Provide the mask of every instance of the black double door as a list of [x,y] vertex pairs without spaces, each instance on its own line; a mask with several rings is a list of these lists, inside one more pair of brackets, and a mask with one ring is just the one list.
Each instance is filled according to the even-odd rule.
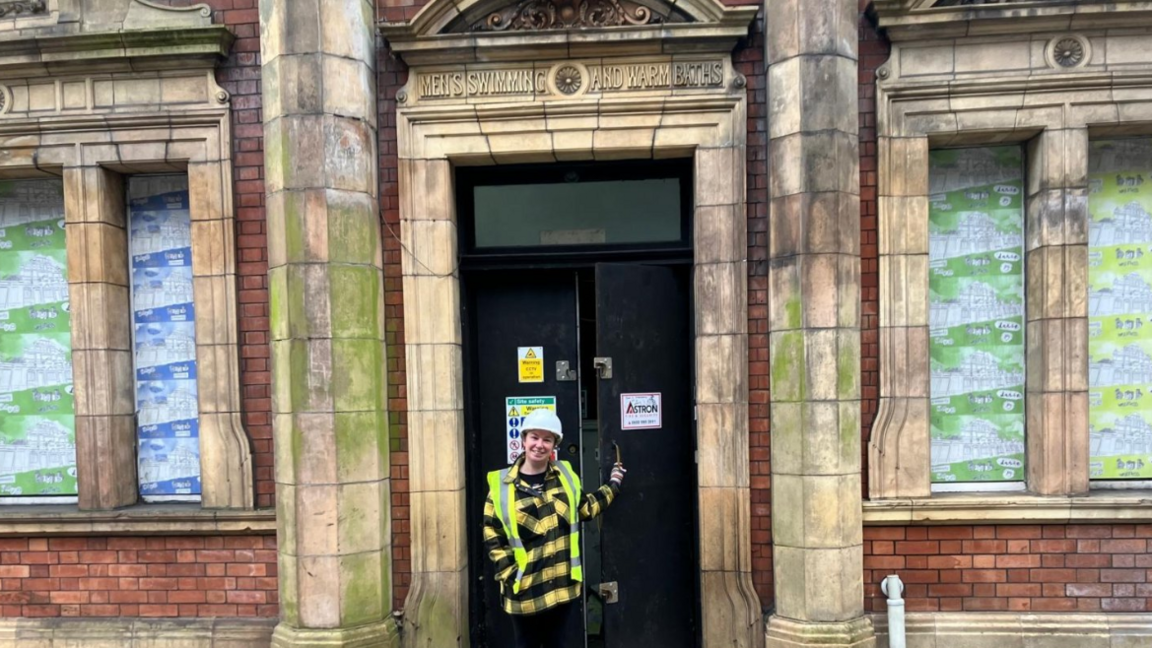
[[[523,408],[554,402],[565,432],[557,453],[579,470],[586,492],[606,483],[618,450],[628,470],[623,491],[603,517],[583,525],[584,597],[567,631],[570,648],[693,647],[698,642],[698,562],[695,542],[696,484],[689,274],[682,268],[628,264],[603,264],[585,269],[473,272],[465,278],[465,297],[470,548],[472,583],[470,611],[473,645],[497,648],[513,645],[510,619],[502,610],[492,565],[483,549],[481,526],[487,471],[505,468],[520,448],[517,416]],[[543,381],[532,382],[539,365],[520,366],[526,348],[543,359]]]

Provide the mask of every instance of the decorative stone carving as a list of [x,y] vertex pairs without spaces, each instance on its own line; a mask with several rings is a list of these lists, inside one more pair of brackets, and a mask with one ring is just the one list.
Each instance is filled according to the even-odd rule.
[[47,12],[47,3],[43,0],[16,0],[12,1],[0,2],[0,17],[42,14]]
[[570,65],[566,65],[557,70],[555,80],[556,87],[562,93],[566,95],[571,95],[577,92],[581,87],[583,80],[580,70]]
[[1074,68],[1079,67],[1087,63],[1090,53],[1088,40],[1078,35],[1068,35],[1055,38],[1049,44],[1047,49],[1049,65],[1055,68]]
[[494,31],[517,30],[536,31],[561,29],[613,27],[617,26],[655,24],[662,22],[662,18],[647,7],[627,0],[525,0],[490,14],[482,21],[472,26],[474,31]]

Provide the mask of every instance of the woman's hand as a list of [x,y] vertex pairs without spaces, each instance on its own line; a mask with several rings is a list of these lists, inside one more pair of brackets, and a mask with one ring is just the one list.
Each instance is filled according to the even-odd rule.
[[610,482],[613,483],[619,487],[620,486],[627,471],[621,462],[614,463],[614,465],[610,475]]

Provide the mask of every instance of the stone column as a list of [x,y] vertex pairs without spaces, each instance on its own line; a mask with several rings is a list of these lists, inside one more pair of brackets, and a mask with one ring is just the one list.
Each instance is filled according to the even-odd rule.
[[859,177],[857,111],[857,0],[767,0],[768,115],[770,180],[769,307],[771,381],[772,491],[776,612],[768,622],[768,648],[811,645],[869,647],[876,644],[871,623],[863,615],[861,491]]
[[385,402],[382,255],[377,199],[373,8],[369,0],[260,0],[273,378],[273,400],[281,620],[272,639],[273,647],[370,647],[395,645],[396,635],[390,619],[391,584],[388,441]]

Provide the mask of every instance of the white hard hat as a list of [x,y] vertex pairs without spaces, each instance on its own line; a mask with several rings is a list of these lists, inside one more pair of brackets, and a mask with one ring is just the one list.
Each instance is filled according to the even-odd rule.
[[524,433],[533,430],[537,430],[551,432],[557,436],[557,443],[563,438],[562,424],[559,418],[554,411],[544,408],[532,410],[525,418],[522,425],[522,429]]

